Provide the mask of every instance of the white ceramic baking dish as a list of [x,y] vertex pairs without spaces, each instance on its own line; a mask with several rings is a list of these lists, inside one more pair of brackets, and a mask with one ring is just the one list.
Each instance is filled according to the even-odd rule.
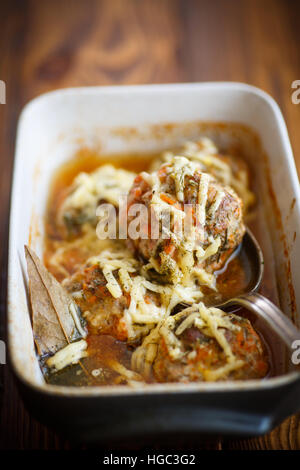
[[[222,146],[241,144],[251,165],[258,168],[259,191],[266,217],[265,231],[269,233],[268,253],[267,260],[276,275],[281,308],[300,325],[300,268],[299,264],[300,244],[300,197],[298,180],[286,127],[281,113],[273,98],[260,90],[243,83],[215,83],[79,88],[60,90],[43,95],[28,103],[21,114],[18,128],[11,208],[9,254],[8,311],[9,348],[10,358],[27,406],[39,419],[76,437],[92,440],[126,435],[183,432],[220,432],[234,434],[257,434],[265,432],[290,413],[300,409],[300,381],[297,372],[288,372],[282,376],[260,381],[191,384],[149,385],[139,389],[120,387],[77,388],[51,386],[44,383],[35,352],[25,287],[26,283],[24,244],[29,242],[40,256],[43,246],[43,219],[50,180],[55,169],[72,156],[82,146],[93,148],[105,153],[158,150],[177,143],[184,138],[197,137],[200,133],[212,136]],[[250,126],[261,139],[263,152],[257,153],[253,138],[243,126]],[[212,126],[208,122],[238,124]],[[82,412],[74,413],[74,406]]]

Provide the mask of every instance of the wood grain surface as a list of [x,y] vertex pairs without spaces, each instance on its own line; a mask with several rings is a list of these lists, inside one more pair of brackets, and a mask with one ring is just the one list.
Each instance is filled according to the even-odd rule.
[[[6,105],[0,105],[0,198],[1,316],[0,338],[6,338],[6,317],[7,241],[10,189],[17,118],[23,105],[32,98],[44,92],[58,88],[70,86],[228,80],[246,82],[264,89],[278,101],[286,120],[294,152],[297,168],[300,173],[300,105],[291,104],[291,83],[300,77],[300,1],[274,0],[91,0],[10,0],[0,2],[1,27],[0,32],[0,79],[5,81],[7,89]],[[9,365],[0,367],[4,389],[4,399],[1,414],[0,448],[13,449],[71,449],[74,445],[38,423],[26,412],[16,389]],[[266,436],[254,439],[232,440],[221,438],[193,440],[178,438],[176,442],[151,443],[152,448],[171,446],[181,449],[203,448],[216,449],[300,449],[300,416],[293,416]],[[123,442],[114,446],[124,446]]]

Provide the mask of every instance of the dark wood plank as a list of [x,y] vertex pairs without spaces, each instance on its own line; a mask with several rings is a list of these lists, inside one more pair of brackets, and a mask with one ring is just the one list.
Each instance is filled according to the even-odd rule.
[[[0,337],[5,338],[7,233],[8,227],[9,196],[17,116],[24,103],[41,93],[57,88],[71,86],[135,83],[153,83],[216,80],[244,81],[262,88],[274,96],[282,108],[290,134],[298,170],[300,173],[300,135],[297,128],[300,122],[300,106],[291,103],[291,82],[300,78],[300,32],[299,25],[300,3],[296,1],[274,0],[213,0],[84,0],[23,0],[11,0],[1,3],[0,60],[0,78],[7,83],[7,105],[0,105],[0,141],[1,147],[0,170],[0,218],[1,300]],[[4,403],[1,414],[0,448],[40,448],[47,449],[72,448],[72,444],[35,421],[24,409],[13,380],[9,365],[0,369],[5,386]],[[176,442],[177,448],[282,449],[300,449],[300,416],[293,416],[271,433],[261,438],[242,440],[203,439],[196,442],[187,439]]]

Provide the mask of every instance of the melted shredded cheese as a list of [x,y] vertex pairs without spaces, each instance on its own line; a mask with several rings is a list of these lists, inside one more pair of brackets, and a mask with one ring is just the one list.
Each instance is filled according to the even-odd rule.
[[141,346],[139,347],[133,352],[131,360],[131,366],[133,370],[139,372],[147,378],[149,378],[151,374],[152,365],[156,357],[158,348],[159,337],[159,333],[160,323],[155,328],[150,331],[149,335],[145,337]]
[[81,337],[85,338],[87,334],[86,330],[83,328],[80,321],[78,307],[75,302],[71,302],[69,306],[69,310],[71,314],[74,321],[76,327],[81,336]]
[[179,201],[182,202],[184,201],[185,176],[192,176],[194,173],[196,168],[192,163],[185,158],[180,156],[175,156],[172,161],[172,169],[171,176],[174,180],[175,184],[176,196]]
[[[190,287],[186,287],[179,285],[162,285],[151,282],[141,275],[139,264],[132,256],[128,250],[119,248],[118,251],[110,250],[103,251],[100,255],[92,257],[88,260],[88,265],[99,265],[107,282],[106,287],[114,298],[120,298],[124,292],[130,295],[130,302],[128,307],[123,311],[123,320],[125,324],[129,339],[132,340],[140,336],[148,333],[150,329],[170,314],[174,307],[181,302],[186,302],[192,304],[199,300],[203,295],[199,289],[194,286]],[[155,293],[157,298],[157,306],[154,300],[148,294],[152,292]]]
[[205,239],[204,238],[204,230],[206,219],[206,207],[208,191],[209,181],[210,183],[211,178],[208,174],[202,173],[201,175],[198,193],[198,199],[197,210],[198,222],[199,222],[202,234],[201,235],[201,240]]
[[87,342],[83,339],[69,344],[65,347],[57,352],[46,361],[47,366],[50,368],[51,372],[55,372],[61,370],[69,365],[76,364],[83,358],[87,356]]
[[[158,221],[162,224],[161,238],[156,245],[159,246],[162,239],[167,238],[171,239],[177,250],[177,262],[171,256],[163,251],[159,253],[160,263],[153,256],[149,261],[150,266],[163,275],[166,267],[173,283],[180,283],[186,287],[195,285],[195,283],[208,286],[212,289],[216,289],[216,281],[215,276],[198,266],[210,257],[216,255],[221,246],[221,237],[212,238],[210,235],[206,241],[205,230],[207,216],[214,217],[225,195],[225,191],[216,190],[215,199],[206,213],[209,186],[213,179],[209,174],[199,172],[199,167],[193,162],[184,157],[173,156],[166,168],[168,174],[174,181],[175,185],[176,197],[179,202],[184,202],[185,176],[194,176],[197,171],[200,175],[198,190],[196,210],[197,214],[197,229],[193,225],[187,234],[183,230],[178,234],[175,229],[178,224],[178,220],[184,220],[186,213],[175,204],[171,204],[165,201],[161,196],[167,190],[155,171],[151,175],[143,173],[145,179],[152,187],[152,196],[150,204],[153,209]],[[162,222],[165,212],[169,213],[170,221],[170,228],[165,228]],[[208,241],[210,245],[203,246]],[[183,228],[182,224],[178,226]]]
[[77,213],[84,213],[84,220],[95,219],[96,214],[96,210],[100,200],[104,200],[118,208],[121,196],[127,195],[129,190],[133,183],[136,174],[122,169],[117,169],[111,165],[103,165],[93,172],[89,173],[82,172],[76,177],[72,186],[71,193],[67,196],[62,205],[59,214],[59,219],[63,220],[65,214],[69,213],[75,217]]
[[[234,173],[231,165],[218,156],[218,150],[212,140],[207,138],[202,138],[195,142],[191,141],[185,142],[183,146],[180,150],[180,154],[198,166],[198,169],[203,172],[211,174],[218,181],[227,186],[231,186],[243,200],[245,213],[248,209],[254,203],[255,197],[253,193],[249,188],[249,179],[247,171],[240,169]],[[170,163],[176,154],[170,151],[168,151],[163,153],[162,157],[156,160],[152,167],[153,170],[157,169],[163,163]]]
[[217,194],[216,198],[215,196],[215,200],[213,203],[210,207],[208,211],[208,215],[212,218],[215,216],[225,196],[225,193],[222,191],[218,191]]
[[[233,353],[225,334],[226,329],[234,331],[240,329],[240,327],[232,323],[228,314],[216,308],[208,308],[201,301],[200,303],[184,310],[173,316],[170,316],[160,322],[157,326],[144,340],[141,346],[134,351],[132,358],[132,368],[149,378],[151,373],[150,360],[152,366],[156,358],[160,341],[163,338],[168,351],[168,355],[171,361],[181,361],[186,354],[189,359],[195,359],[196,355],[186,351],[179,337],[186,329],[194,326],[204,333],[205,335],[215,339],[223,350],[226,358],[226,364],[218,368],[209,370],[202,370],[203,380],[214,381],[222,379],[232,371],[244,366],[244,362],[236,357]],[[181,319],[183,319],[177,328],[175,327]],[[151,353],[147,354],[151,345]],[[147,357],[147,367],[145,363]]]

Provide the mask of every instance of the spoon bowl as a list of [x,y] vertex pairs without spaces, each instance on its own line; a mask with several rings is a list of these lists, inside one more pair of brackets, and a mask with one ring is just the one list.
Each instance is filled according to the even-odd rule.
[[[235,297],[244,294],[254,293],[258,290],[263,278],[264,270],[264,260],[262,251],[255,237],[248,227],[241,243],[228,259],[223,268],[215,273],[218,276],[230,269],[230,263],[236,259],[242,268],[242,271],[245,276],[245,282],[237,291],[229,293],[225,292],[211,291],[208,296],[205,297],[205,302],[207,306],[221,308],[234,296]],[[220,291],[222,286],[220,284]]]

